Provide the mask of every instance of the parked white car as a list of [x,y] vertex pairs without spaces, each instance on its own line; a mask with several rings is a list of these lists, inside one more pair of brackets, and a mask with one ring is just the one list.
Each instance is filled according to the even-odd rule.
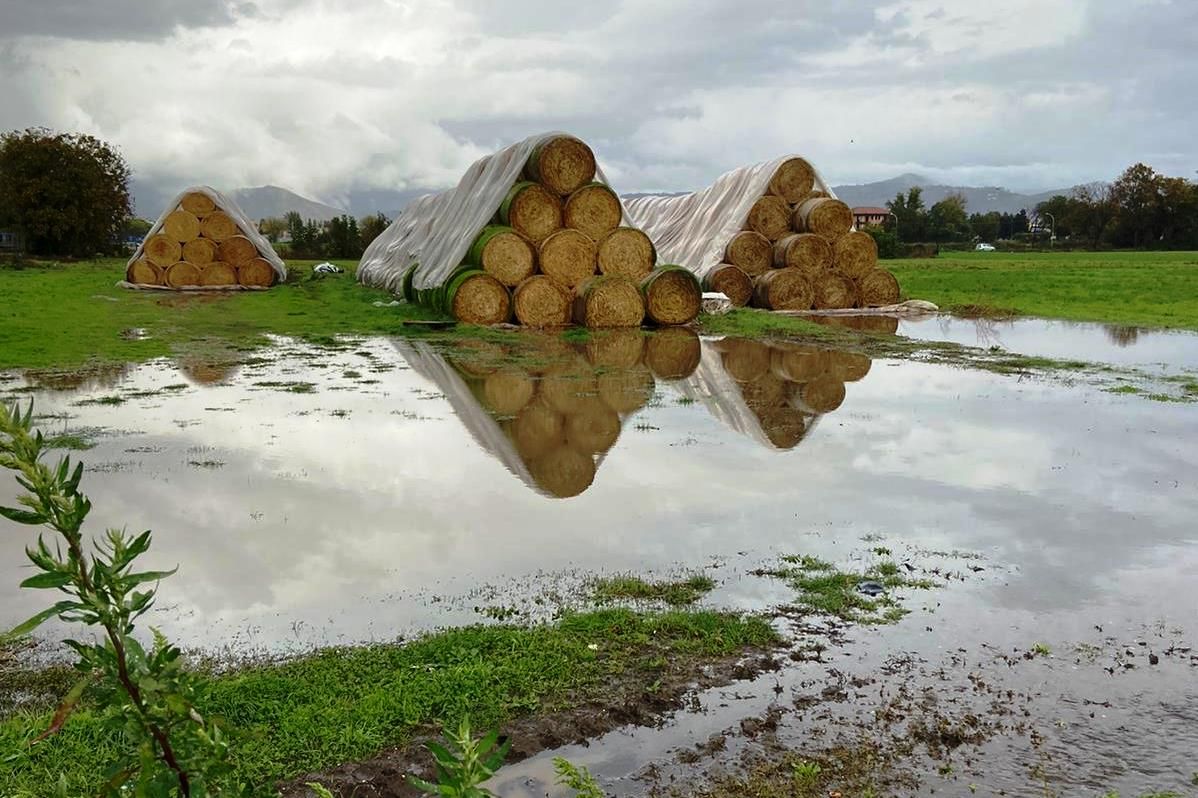
[[975,248],[975,251],[980,251],[989,252],[996,251],[996,248],[992,244],[984,243],[978,243]]

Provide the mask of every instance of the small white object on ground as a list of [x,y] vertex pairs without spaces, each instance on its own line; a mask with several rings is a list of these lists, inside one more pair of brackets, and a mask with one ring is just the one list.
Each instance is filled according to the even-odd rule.
[[344,269],[329,262],[324,262],[317,265],[313,268],[313,273],[330,274],[337,274],[344,273]]
[[702,295],[702,312],[712,315],[722,315],[728,313],[733,309],[733,305],[729,297],[725,294],[721,292],[704,292]]

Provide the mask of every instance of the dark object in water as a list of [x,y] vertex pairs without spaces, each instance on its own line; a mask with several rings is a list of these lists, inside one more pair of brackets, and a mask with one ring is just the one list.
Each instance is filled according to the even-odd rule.
[[874,581],[863,581],[857,585],[857,591],[871,597],[876,597],[885,593],[886,589],[881,583]]

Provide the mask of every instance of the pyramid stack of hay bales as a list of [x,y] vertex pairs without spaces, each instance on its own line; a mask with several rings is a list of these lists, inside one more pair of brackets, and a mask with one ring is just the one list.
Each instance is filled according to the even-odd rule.
[[551,498],[567,498],[579,495],[591,486],[606,456],[615,445],[631,417],[651,401],[659,381],[689,378],[699,364],[700,340],[692,329],[670,326],[647,334],[638,329],[616,327],[595,332],[585,343],[570,342],[555,334],[531,332],[503,345],[481,339],[460,341],[448,354],[422,341],[396,340],[395,344],[415,370],[434,381],[476,440],[533,489]]
[[127,264],[126,281],[133,286],[175,289],[208,289],[267,288],[286,277],[285,265],[266,240],[233,202],[209,187],[198,186],[186,190],[169,204]]
[[699,315],[702,288],[691,272],[658,276],[656,247],[643,231],[627,224],[621,199],[607,184],[587,143],[567,134],[543,134],[520,142],[477,161],[454,189],[414,201],[367,250],[358,269],[359,281],[401,294],[408,301],[433,307],[463,322],[488,325],[511,322],[534,329],[576,324],[592,327],[637,327],[645,320],[660,325],[687,324]]
[[878,266],[878,249],[871,235],[855,230],[852,210],[834,195],[806,158],[790,156],[735,170],[718,178],[709,188],[688,195],[664,197],[635,197],[624,201],[630,219],[654,239],[663,258],[685,266],[699,276],[705,290],[725,293],[735,306],[750,305],[768,310],[811,311],[875,307],[897,303],[900,295],[897,279]]

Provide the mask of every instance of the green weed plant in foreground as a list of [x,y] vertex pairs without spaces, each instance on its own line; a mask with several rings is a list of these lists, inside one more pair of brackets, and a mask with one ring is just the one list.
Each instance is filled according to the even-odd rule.
[[[136,560],[151,547],[149,530],[135,537],[110,528],[89,557],[85,552],[82,528],[92,504],[79,488],[84,467],[63,456],[53,469],[41,461],[50,446],[42,434],[32,429],[33,403],[22,416],[19,406],[0,406],[0,466],[17,473],[17,482],[28,492],[18,498],[21,507],[0,507],[0,516],[19,524],[49,527],[60,539],[49,545],[43,537],[25,551],[37,573],[22,582],[21,588],[57,591],[65,597],[4,635],[6,640],[27,635],[51,619],[98,629],[93,639],[65,641],[77,655],[78,680],[63,699],[46,728],[24,743],[30,749],[59,732],[85,696],[95,705],[104,727],[125,745],[111,749],[112,758],[102,776],[101,796],[177,796],[185,798],[241,793],[229,782],[228,747],[221,725],[199,712],[199,682],[181,667],[181,652],[155,630],[149,651],[134,636],[135,622],[153,606],[159,582],[174,572],[135,571]],[[63,779],[58,792],[67,790]]]
[[473,736],[468,719],[464,717],[456,732],[445,732],[446,744],[431,742],[425,746],[433,756],[438,780],[435,784],[411,776],[408,781],[423,793],[448,798],[494,798],[494,794],[481,786],[492,777],[502,765],[511,745],[510,740],[501,740],[497,728],[476,740]]

